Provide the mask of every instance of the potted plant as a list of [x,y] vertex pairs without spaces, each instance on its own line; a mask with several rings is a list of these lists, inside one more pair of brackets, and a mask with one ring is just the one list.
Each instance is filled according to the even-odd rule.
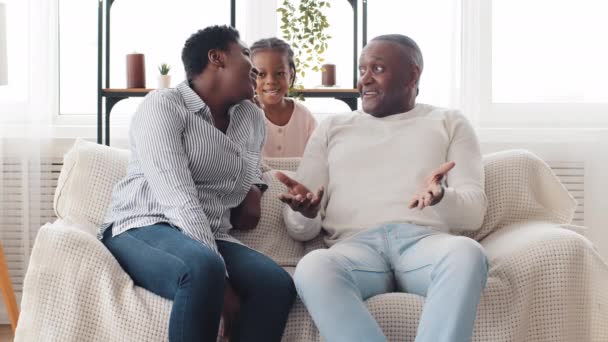
[[171,75],[169,75],[169,72],[171,68],[168,64],[164,63],[163,63],[158,67],[160,74],[158,78],[158,87],[159,89],[164,88],[168,88],[170,87],[171,79]]
[[[283,0],[282,5],[277,10],[281,15],[281,30],[286,41],[289,42],[294,52],[294,61],[298,70],[297,75],[301,79],[306,75],[306,71],[311,70],[317,72],[322,71],[323,55],[328,46],[328,42],[331,36],[325,32],[329,25],[327,18],[321,10],[325,7],[330,8],[330,1],[306,0]],[[303,88],[300,82],[294,88],[299,89]]]

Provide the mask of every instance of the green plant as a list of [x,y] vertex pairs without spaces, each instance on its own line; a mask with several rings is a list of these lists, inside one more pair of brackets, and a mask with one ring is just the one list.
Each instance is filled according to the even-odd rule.
[[[330,8],[330,1],[306,0],[283,0],[282,4],[277,10],[281,15],[281,29],[284,37],[290,44],[294,52],[294,61],[296,65],[297,75],[304,79],[307,70],[311,70],[317,72],[322,70],[323,54],[327,50],[328,42],[331,36],[325,32],[329,25],[327,18],[321,10],[325,7]],[[302,85],[299,82],[294,88],[302,89]]]
[[161,75],[168,75],[169,72],[171,68],[168,64],[164,63],[162,63],[158,68]]

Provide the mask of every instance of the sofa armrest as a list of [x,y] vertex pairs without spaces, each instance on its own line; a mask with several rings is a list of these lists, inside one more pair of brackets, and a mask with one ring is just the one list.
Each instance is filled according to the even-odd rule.
[[[22,306],[22,311],[40,311],[39,305],[45,302],[51,306],[73,301],[78,302],[80,286],[88,287],[91,283],[100,283],[100,277],[108,275],[122,283],[132,283],[131,279],[122,269],[114,257],[98,239],[86,231],[64,220],[58,220],[51,224],[47,224],[40,228],[33,247],[24,283]],[[39,295],[45,296],[51,293],[53,298],[50,303],[47,298],[43,301],[38,300]],[[63,291],[56,291],[59,287]]]
[[20,321],[17,329],[15,342],[26,341],[83,341],[87,340],[104,341],[166,341],[171,301],[160,297],[135,285],[106,247],[92,235],[79,227],[64,220],[59,220],[54,223],[43,226],[37,235],[24,282]]
[[489,261],[491,265],[509,258],[515,257],[519,255],[531,252],[535,249],[541,250],[550,248],[556,243],[585,249],[597,254],[591,242],[578,232],[583,230],[580,226],[575,229],[569,225],[562,225],[553,223],[538,221],[526,221],[508,225],[492,233],[480,242],[484,248]]

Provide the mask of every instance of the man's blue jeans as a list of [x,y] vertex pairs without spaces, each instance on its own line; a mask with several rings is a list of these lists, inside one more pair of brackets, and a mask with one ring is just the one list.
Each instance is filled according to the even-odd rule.
[[396,291],[411,293],[426,297],[416,337],[416,342],[463,342],[471,340],[479,299],[486,282],[488,269],[486,257],[481,246],[470,238],[440,233],[429,228],[406,224],[389,224],[359,233],[352,237],[338,243],[326,250],[316,250],[306,255],[297,266],[294,278],[298,292],[325,340],[329,342],[343,341],[347,342],[362,341],[368,342],[387,341],[381,329],[364,304],[364,300],[376,295]]
[[240,310],[233,327],[230,341],[280,341],[296,292],[290,275],[269,258],[247,247],[234,243],[217,240],[218,248],[224,259],[225,263],[210,249],[167,224],[161,223],[150,226],[132,229],[111,238],[110,228],[104,233],[103,242],[136,284],[162,297],[173,300],[173,304],[169,324],[169,338],[170,342],[185,341],[216,341],[220,317],[222,312],[227,270],[230,277],[229,281],[240,299]]

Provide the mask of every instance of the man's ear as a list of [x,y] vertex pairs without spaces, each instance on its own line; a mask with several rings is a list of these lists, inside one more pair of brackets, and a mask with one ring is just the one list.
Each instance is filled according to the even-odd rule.
[[225,61],[226,57],[225,52],[218,49],[210,49],[208,53],[208,57],[209,63],[217,67],[218,68],[223,68],[225,65]]
[[419,83],[420,78],[421,74],[421,70],[420,70],[419,66],[412,64],[410,71],[411,75],[410,80],[412,82],[411,86],[417,86]]

